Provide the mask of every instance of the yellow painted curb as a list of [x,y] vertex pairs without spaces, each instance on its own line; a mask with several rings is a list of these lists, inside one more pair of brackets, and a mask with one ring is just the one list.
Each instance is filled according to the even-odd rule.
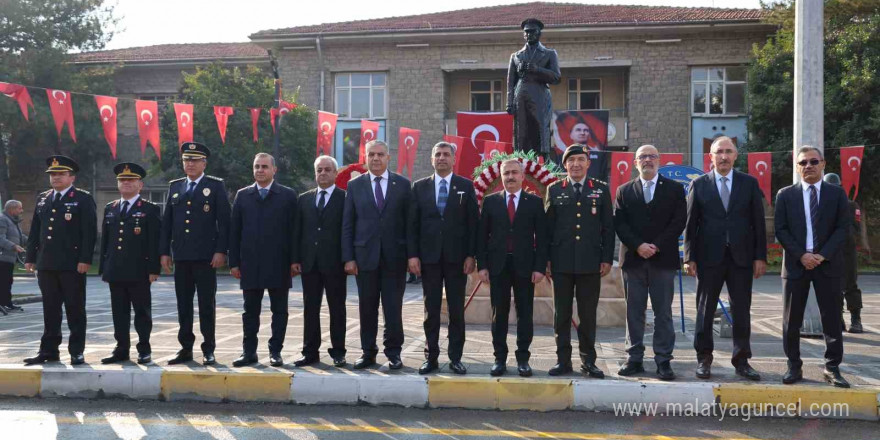
[[164,371],[161,380],[161,394],[167,400],[191,399],[196,400],[223,401],[227,400],[238,401],[277,401],[284,402],[290,400],[290,382],[292,374],[278,373],[217,372],[203,371],[196,372],[188,371]]
[[226,385],[226,373],[216,372],[170,371],[163,371],[160,384],[161,395],[167,400],[184,399],[202,400],[221,401],[227,398]]
[[10,369],[4,368],[0,377],[0,395],[26,397],[34,397],[39,395],[41,388],[41,378],[42,370],[38,369]]
[[428,379],[428,402],[430,407],[450,407],[474,409],[530,410],[541,411],[562,410],[571,408],[573,401],[573,386],[571,380],[512,379],[483,379],[432,377]]
[[291,380],[292,374],[280,373],[237,373],[227,375],[226,385],[228,392],[228,399],[234,401],[263,401],[286,402],[291,400]]
[[497,379],[492,379],[428,377],[428,400],[429,406],[438,408],[443,407],[477,409],[497,409],[497,403],[496,391],[498,384]]
[[[851,418],[873,420],[880,418],[878,411],[878,388],[856,388],[844,389],[828,387],[771,385],[721,384],[714,388],[717,403],[723,408],[747,407],[754,413],[762,411],[761,415],[838,418]],[[766,414],[767,411],[773,411],[778,414]]]

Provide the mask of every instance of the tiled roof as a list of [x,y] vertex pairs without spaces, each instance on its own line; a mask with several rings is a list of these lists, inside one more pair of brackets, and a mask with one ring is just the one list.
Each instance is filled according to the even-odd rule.
[[270,37],[279,35],[328,33],[369,32],[432,31],[490,28],[518,28],[523,18],[536,17],[549,27],[598,26],[626,26],[652,24],[683,24],[713,22],[757,22],[765,15],[764,11],[759,9],[730,9],[699,7],[672,7],[609,5],[595,5],[576,3],[533,2],[529,3],[466,9],[418,15],[321,24],[262,31],[253,34],[250,38]]
[[266,50],[254,44],[248,43],[197,43],[193,44],[170,44],[109,50],[81,53],[73,55],[75,63],[141,62],[155,61],[210,60],[253,58],[268,58]]

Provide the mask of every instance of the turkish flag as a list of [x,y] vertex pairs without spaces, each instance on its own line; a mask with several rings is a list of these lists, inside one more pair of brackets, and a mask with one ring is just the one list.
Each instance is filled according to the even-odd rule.
[[26,87],[18,84],[15,84],[0,82],[0,92],[13,99],[18,103],[22,113],[26,120],[29,121],[28,105],[32,108],[34,107],[32,100]]
[[855,188],[852,198],[854,201],[858,194],[864,146],[857,146],[853,147],[840,148],[841,172],[841,184],[848,197],[851,188]]
[[366,158],[365,147],[367,143],[377,139],[380,124],[378,122],[361,119],[361,128],[358,163],[366,163]]
[[634,153],[618,152],[611,152],[611,167],[609,175],[609,188],[612,201],[616,196],[616,192],[618,187],[632,179],[632,163],[634,159]]
[[683,153],[661,153],[660,156],[660,166],[675,165],[682,165],[683,161]]
[[46,89],[47,94],[50,107],[56,127],[59,138],[60,134],[65,122],[67,123],[68,128],[68,132],[73,141],[76,142],[74,122],[74,117],[72,107],[72,102],[70,92],[60,90]]
[[714,166],[712,162],[712,154],[710,153],[706,153],[704,154],[703,165],[703,169],[704,173],[708,173],[714,169]]
[[758,180],[759,186],[763,193],[767,203],[770,204],[771,202],[772,159],[772,154],[769,152],[760,152],[756,153],[750,152],[748,155],[748,166],[749,174],[753,176]]
[[186,142],[193,142],[193,104],[174,103],[174,107],[177,119],[179,139],[179,146]]
[[220,134],[222,143],[225,144],[225,137],[228,121],[229,116],[232,116],[234,113],[233,107],[227,106],[214,106],[214,114],[216,118],[219,132]]
[[513,116],[503,112],[487,113],[457,112],[457,134],[465,138],[464,145],[460,146],[462,160],[456,162],[462,175],[471,176],[474,169],[480,165],[481,160],[480,151],[477,144],[482,140],[512,143],[513,133]]
[[332,150],[336,126],[337,125],[338,115],[329,112],[319,111],[318,116],[317,145],[316,156],[325,155],[332,155]]
[[158,114],[158,105],[156,101],[135,100],[138,130],[142,155],[144,154],[147,142],[150,142],[157,156],[160,157],[160,136]]
[[[255,143],[258,142],[258,121],[261,114],[262,108],[249,108],[250,113],[252,122],[253,140]],[[274,120],[273,122],[273,131],[274,129]]]
[[483,145],[483,160],[489,159],[496,154],[509,154],[513,153],[513,146],[511,143],[501,142],[486,140],[487,141],[482,141]]
[[397,171],[398,174],[402,173],[403,167],[407,167],[409,179],[412,179],[414,162],[416,155],[420,134],[420,130],[400,127],[398,144]]
[[291,110],[292,110],[298,107],[295,103],[288,102],[283,100],[279,100],[279,108],[280,110],[279,115],[283,115]]
[[112,157],[116,160],[117,140],[117,110],[116,112],[117,101],[117,97],[101,96],[95,96],[96,103],[99,109],[99,114],[106,140],[110,148]]
[[271,108],[270,111],[270,121],[273,131],[273,135],[276,131],[276,119],[278,119],[280,112],[279,114],[279,109],[275,108]]

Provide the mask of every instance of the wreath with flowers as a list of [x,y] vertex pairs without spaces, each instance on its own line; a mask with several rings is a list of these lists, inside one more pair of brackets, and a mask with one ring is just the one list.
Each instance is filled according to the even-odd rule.
[[524,174],[523,189],[544,198],[548,186],[559,179],[562,175],[562,170],[553,162],[544,162],[543,158],[539,158],[535,152],[517,151],[511,154],[498,153],[483,161],[474,171],[474,186],[478,201],[481,205],[484,196],[501,190],[503,186],[501,175],[501,165],[505,160],[515,159],[523,164]]
[[347,191],[347,184],[353,179],[363,174],[367,173],[367,169],[364,163],[354,163],[341,167],[338,171],[335,183],[336,187]]

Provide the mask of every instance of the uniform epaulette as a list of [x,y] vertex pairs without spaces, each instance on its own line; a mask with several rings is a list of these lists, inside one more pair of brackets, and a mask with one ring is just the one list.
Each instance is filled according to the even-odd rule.
[[118,201],[118,199],[114,200],[113,200],[107,203],[105,206],[110,207],[115,207],[117,205]]
[[210,175],[206,175],[205,177],[213,180],[223,182],[223,179],[215,176]]
[[78,187],[75,189],[79,192],[89,195],[91,195],[91,193],[90,192],[85,190]]
[[42,196],[47,196],[52,193],[53,189],[49,189],[49,190],[43,192],[38,195]]
[[594,178],[589,178],[594,181],[595,181],[604,185],[608,185],[607,182]]
[[175,179],[169,181],[169,183],[174,183],[182,181],[186,179],[186,177],[183,177]]

